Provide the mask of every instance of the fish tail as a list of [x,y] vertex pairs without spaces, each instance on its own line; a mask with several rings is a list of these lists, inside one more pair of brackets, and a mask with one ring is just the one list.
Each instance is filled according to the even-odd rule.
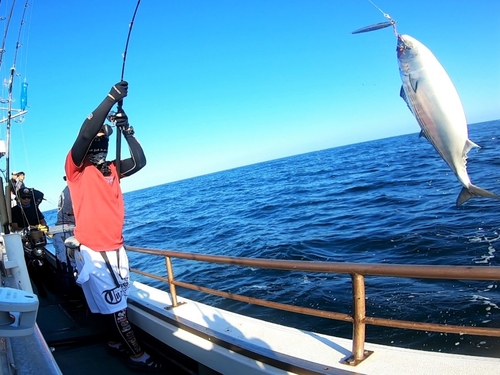
[[456,203],[457,207],[461,205],[470,199],[474,197],[484,197],[496,199],[500,199],[500,196],[472,184],[470,184],[468,188],[463,187],[457,199]]

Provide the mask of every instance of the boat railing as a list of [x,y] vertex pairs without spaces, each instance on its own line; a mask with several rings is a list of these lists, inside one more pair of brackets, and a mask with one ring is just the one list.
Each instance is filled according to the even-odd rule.
[[[150,249],[131,246],[126,246],[127,250],[140,253],[164,257],[166,263],[167,277],[160,276],[132,268],[132,272],[157,280],[168,283],[174,308],[178,306],[176,287],[181,287],[239,301],[290,312],[348,322],[353,325],[352,354],[343,361],[347,364],[356,365],[368,357],[372,353],[364,349],[366,333],[366,325],[373,325],[397,328],[447,333],[500,337],[500,328],[464,326],[409,321],[366,316],[365,291],[365,276],[371,276],[455,280],[500,281],[500,267],[490,266],[452,266],[385,264],[353,263],[312,261],[284,260],[223,256],[189,253],[167,250]],[[176,280],[173,271],[172,258],[236,266],[279,270],[300,271],[315,273],[347,274],[351,277],[353,301],[352,315],[343,313],[290,305],[227,292]]]

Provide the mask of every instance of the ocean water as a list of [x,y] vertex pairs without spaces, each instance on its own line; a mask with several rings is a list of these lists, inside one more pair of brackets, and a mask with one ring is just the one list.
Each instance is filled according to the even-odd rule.
[[[218,255],[296,260],[404,264],[499,266],[499,223],[500,200],[474,198],[459,208],[454,205],[462,185],[429,143],[416,133],[309,153],[266,162],[161,185],[125,194],[126,216],[124,234],[126,245]],[[489,327],[500,327],[500,292],[497,281],[445,281],[366,277],[367,315],[386,318]],[[349,276],[238,268],[230,269],[224,266],[174,260],[175,277],[180,280],[227,291],[307,307],[351,313],[352,296]],[[367,341],[437,351],[500,357],[500,338],[445,334],[367,326]],[[470,139],[482,147],[469,151],[468,170],[473,184],[500,194],[500,120],[469,125]],[[350,324],[282,312],[180,289],[180,295],[233,311],[307,330],[350,338],[352,334]],[[163,260],[130,252],[131,267],[166,274]],[[153,280],[139,279],[166,290],[167,286]],[[55,210],[46,213],[49,224],[55,223]]]

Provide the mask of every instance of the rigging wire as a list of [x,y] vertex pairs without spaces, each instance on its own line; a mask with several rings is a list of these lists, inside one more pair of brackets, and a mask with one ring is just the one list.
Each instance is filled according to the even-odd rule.
[[[123,56],[121,75],[121,82],[124,78],[125,67],[128,49],[129,42],[133,26],[135,19],[141,0],[138,0],[130,23],[124,51],[122,56]],[[120,128],[116,127],[117,132],[116,139],[116,167],[118,179],[120,179],[121,149],[121,136],[122,132]],[[117,113],[121,113],[123,110],[123,100],[120,100],[117,105]]]
[[[8,102],[7,117],[6,150],[6,172],[7,176],[10,176],[10,132],[12,116],[12,89],[14,81],[16,67],[15,66],[17,58],[18,50],[21,45],[20,40],[22,33],[22,28],[25,23],[24,19],[26,14],[26,10],[28,7],[28,0],[26,0],[24,7],[23,12],[20,23],[17,41],[13,60],[13,64],[10,70],[10,77],[8,83]],[[18,116],[23,114],[27,111],[19,111]]]
[[[8,40],[11,24],[15,17],[16,9],[15,11],[16,0],[13,0],[11,6],[10,4],[5,8],[10,7],[10,12],[5,9],[6,15],[8,12],[8,17],[0,17],[0,20],[7,20],[4,30],[4,34],[0,50],[0,71],[5,73],[2,64],[7,54],[6,45],[9,43]],[[23,26],[25,22],[26,14],[26,10],[29,4],[29,0],[26,0],[19,29],[16,45],[14,51],[13,66],[16,67],[18,53],[19,49],[22,45],[21,41]],[[12,98],[7,98],[9,95],[9,90],[13,90],[15,87],[11,87],[11,83],[8,78],[3,78],[2,93],[0,100],[0,104],[8,105]],[[25,87],[23,94],[24,94],[24,102],[26,102],[27,95]],[[23,118],[19,118],[20,114],[12,117],[18,117],[17,122],[21,122]],[[7,111],[7,108],[0,108],[3,111]],[[4,117],[0,122],[7,121]],[[11,70],[10,68],[8,74],[10,77]],[[16,73],[16,77],[20,75]]]
[[[24,7],[16,43],[15,51],[14,55],[13,64],[14,69],[16,69],[17,57],[18,57],[19,47],[22,47],[21,39],[23,30],[23,26],[25,25],[26,21],[25,22],[26,13],[29,4],[28,3],[29,0],[26,0]],[[26,110],[27,102],[27,93],[28,85],[25,77],[24,81],[21,86],[20,109],[22,111]],[[24,121],[24,117],[19,117],[14,121],[19,122]],[[16,73],[16,77],[21,75]]]

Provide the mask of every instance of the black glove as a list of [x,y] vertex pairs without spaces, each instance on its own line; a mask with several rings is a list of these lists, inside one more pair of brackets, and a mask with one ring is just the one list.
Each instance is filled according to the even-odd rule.
[[122,100],[127,96],[128,92],[128,82],[126,81],[121,81],[112,87],[108,96],[111,99],[115,102],[118,102]]
[[129,136],[134,135],[134,130],[132,129],[134,128],[129,125],[128,118],[124,111],[123,110],[115,114],[115,116],[116,126],[122,130],[125,136]]
[[128,118],[124,111],[123,110],[119,112],[117,112],[114,116],[114,120],[116,123],[116,125],[117,127],[123,129],[121,130],[128,128],[129,126]]

